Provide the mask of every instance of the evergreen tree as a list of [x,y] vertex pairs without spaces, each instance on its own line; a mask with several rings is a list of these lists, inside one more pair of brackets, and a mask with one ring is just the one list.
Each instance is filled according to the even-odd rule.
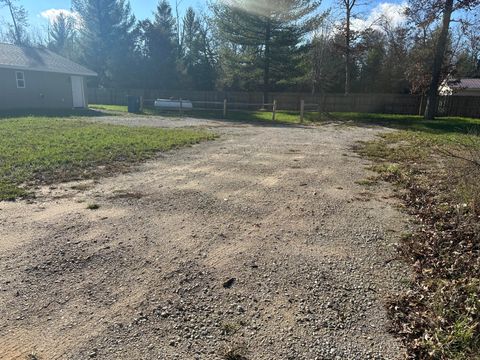
[[212,90],[215,85],[216,76],[214,55],[212,53],[208,31],[203,26],[192,7],[188,8],[183,20],[183,30],[181,54],[183,71],[189,85],[195,89],[202,90]]
[[456,60],[455,69],[455,76],[460,79],[463,78],[480,78],[480,59],[465,48],[458,56]]
[[[299,69],[300,59],[299,52],[301,43],[304,39],[305,35],[311,31],[315,13],[319,6],[319,2],[312,0],[283,0],[279,1],[267,0],[232,0],[227,3],[217,3],[211,6],[218,37],[221,43],[221,58],[222,72],[225,77],[230,79],[230,87],[235,83],[244,82],[249,83],[256,79],[256,87],[263,86],[264,100],[268,103],[269,93],[272,89],[281,87],[282,83],[287,82],[296,76],[292,71]],[[260,73],[263,81],[259,83],[257,77]]]
[[50,40],[48,46],[51,50],[57,53],[67,57],[72,57],[73,49],[73,45],[75,33],[75,19],[71,16],[65,15],[64,13],[60,13],[57,18],[53,20],[49,33]]
[[379,31],[371,29],[369,29],[363,33],[360,44],[361,52],[358,60],[360,73],[359,74],[358,83],[354,85],[357,92],[368,93],[380,93],[384,91],[381,81],[382,67],[386,57],[386,44],[384,34]]
[[153,22],[150,20],[141,21],[138,25],[140,48],[144,70],[144,85],[149,88],[166,89],[172,89],[178,87],[178,75],[177,64],[178,50],[176,44],[176,22],[172,14],[172,9],[169,3],[165,0],[161,0],[157,6]]
[[80,42],[81,61],[90,68],[98,73],[97,84],[107,87],[115,87],[128,86],[133,76],[132,71],[134,48],[134,35],[132,31],[135,23],[135,19],[131,12],[130,4],[124,0],[73,0],[73,9],[78,12],[82,19],[82,24]]
[[409,61],[408,56],[408,39],[409,29],[403,26],[393,27],[388,24],[384,24],[383,29],[386,35],[386,42],[385,57],[381,65],[381,87],[385,93],[409,93],[410,87],[406,78],[407,66]]

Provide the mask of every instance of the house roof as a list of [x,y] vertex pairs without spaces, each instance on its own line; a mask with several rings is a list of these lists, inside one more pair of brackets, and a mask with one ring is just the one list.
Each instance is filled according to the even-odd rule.
[[466,79],[461,79],[454,81],[449,82],[449,86],[452,88],[459,89],[472,89],[470,90],[476,89],[480,89],[480,79],[474,78],[464,78]]
[[9,68],[21,70],[28,70],[67,74],[71,75],[90,76],[97,76],[97,74],[83,66],[61,56],[45,48],[39,48],[18,46],[9,44],[0,43],[0,68]]

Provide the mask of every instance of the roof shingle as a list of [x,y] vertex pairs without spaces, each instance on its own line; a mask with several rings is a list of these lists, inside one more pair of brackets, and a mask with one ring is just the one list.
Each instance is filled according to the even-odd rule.
[[0,43],[0,67],[4,67],[29,70],[51,72],[75,75],[92,76],[96,76],[97,74],[83,66],[61,56],[45,48],[38,48],[18,46],[9,44]]
[[465,89],[480,89],[480,79],[474,78],[463,78],[465,79],[461,79],[454,81],[450,82],[449,84],[452,88]]

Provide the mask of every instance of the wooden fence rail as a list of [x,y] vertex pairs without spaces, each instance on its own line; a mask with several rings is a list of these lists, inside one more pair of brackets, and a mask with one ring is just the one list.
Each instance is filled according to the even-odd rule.
[[[258,104],[258,108],[274,99],[276,99],[276,110],[301,111],[302,101],[309,111],[334,112],[352,112],[418,115],[423,104],[421,96],[394,94],[353,94],[349,95],[339,94],[282,93],[270,93],[270,99],[264,99],[262,93],[256,92],[231,92],[209,91],[169,91],[157,90],[88,88],[88,94],[89,102],[97,104],[126,105],[127,95],[141,96],[145,99],[169,98],[180,99],[187,99],[193,102],[202,103],[218,103],[217,107],[221,110],[226,99],[230,110],[238,110],[246,109],[254,111],[254,104]],[[480,117],[480,97],[449,96],[440,98],[439,105],[439,113],[444,116],[457,116]],[[316,105],[316,109],[312,109],[312,104]]]

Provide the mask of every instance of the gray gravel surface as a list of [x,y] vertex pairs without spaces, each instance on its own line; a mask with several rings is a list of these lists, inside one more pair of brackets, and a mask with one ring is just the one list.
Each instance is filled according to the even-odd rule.
[[137,126],[162,127],[171,128],[198,127],[223,127],[226,125],[231,126],[235,126],[239,125],[239,122],[228,122],[217,120],[219,121],[196,118],[184,117],[182,118],[173,116],[171,117],[146,116],[130,114],[124,116],[117,114],[118,115],[104,116],[92,118],[87,118],[88,121],[101,122],[120,125]]
[[[388,331],[388,322],[384,305],[387,298],[400,290],[407,276],[406,270],[395,258],[394,244],[407,226],[405,216],[400,213],[388,185],[378,184],[367,188],[356,183],[371,174],[365,167],[369,164],[350,150],[356,141],[372,139],[380,130],[329,125],[315,128],[226,123],[188,119],[181,125],[209,127],[221,136],[215,141],[166,153],[128,173],[92,181],[64,184],[38,189],[38,198],[34,202],[0,203],[0,359],[25,359],[30,353],[40,359],[224,359],[236,353],[250,359],[399,359],[404,357],[404,348]],[[154,118],[111,117],[100,120],[135,125],[180,126],[182,120]],[[86,210],[86,204],[99,204],[98,211]]]

